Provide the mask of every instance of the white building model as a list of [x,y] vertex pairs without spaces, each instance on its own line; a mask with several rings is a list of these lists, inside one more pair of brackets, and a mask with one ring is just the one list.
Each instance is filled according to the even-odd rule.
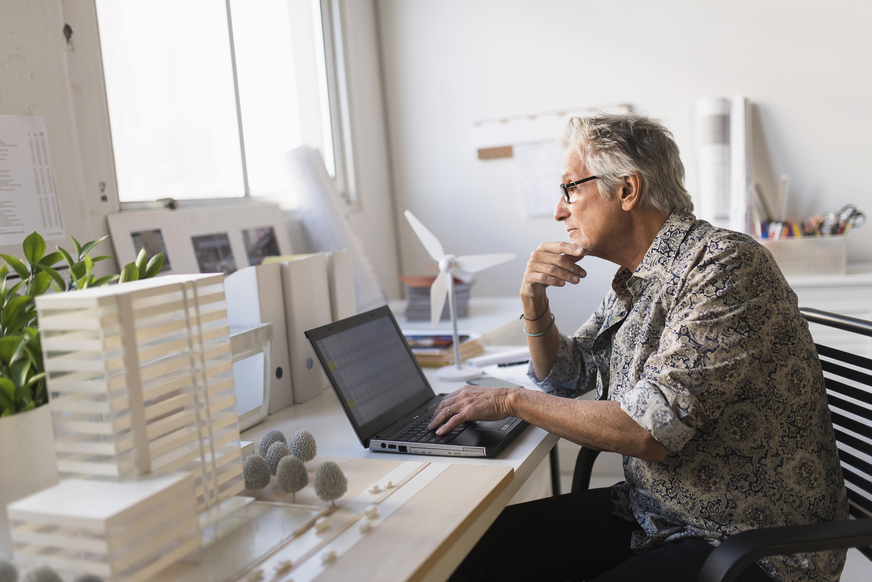
[[[180,547],[190,554],[193,535],[252,500],[238,495],[244,488],[230,345],[222,275],[185,275],[159,278],[36,298],[61,484],[8,506],[16,559],[50,565],[62,570],[94,574],[109,580],[143,580],[180,557]],[[200,514],[199,525],[180,516]]]

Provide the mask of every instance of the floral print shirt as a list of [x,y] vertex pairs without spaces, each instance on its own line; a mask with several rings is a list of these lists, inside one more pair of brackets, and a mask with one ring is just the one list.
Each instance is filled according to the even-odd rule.
[[[819,522],[847,518],[847,501],[817,355],[807,324],[798,311],[797,300],[768,251],[748,236],[714,227],[685,211],[675,211],[667,220],[635,272],[621,267],[597,312],[571,337],[561,336],[557,358],[548,378],[536,383],[549,393],[571,398],[595,389],[597,398],[620,402],[623,410],[671,452],[659,463],[623,456],[624,481],[615,485],[616,513],[641,525],[631,544],[638,551],[687,537],[702,538],[714,545],[732,534],[754,528]],[[844,550],[767,558],[759,563],[776,580],[837,581],[845,560]]]

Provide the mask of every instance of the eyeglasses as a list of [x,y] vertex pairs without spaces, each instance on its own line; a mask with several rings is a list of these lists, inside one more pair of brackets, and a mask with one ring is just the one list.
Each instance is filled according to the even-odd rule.
[[560,184],[561,189],[563,198],[567,204],[571,204],[570,191],[576,187],[586,182],[597,179],[601,177],[596,175],[572,182],[568,184]]

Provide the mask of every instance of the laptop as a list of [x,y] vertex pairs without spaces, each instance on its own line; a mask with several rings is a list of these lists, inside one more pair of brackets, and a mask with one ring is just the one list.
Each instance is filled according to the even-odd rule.
[[305,332],[361,443],[375,452],[474,457],[491,457],[496,455],[526,426],[526,422],[514,417],[498,421],[475,421],[462,424],[448,434],[441,436],[425,429],[437,406],[446,395],[434,393],[406,341],[390,309],[385,306]]

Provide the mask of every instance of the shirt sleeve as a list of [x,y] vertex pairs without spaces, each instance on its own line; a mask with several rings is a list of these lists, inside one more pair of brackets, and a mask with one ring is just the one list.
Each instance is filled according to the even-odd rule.
[[528,366],[528,376],[533,383],[547,393],[562,397],[575,398],[595,389],[597,380],[596,365],[591,353],[592,343],[603,324],[606,300],[578,331],[571,337],[560,334],[557,355],[551,370],[543,381],[537,381],[532,363]]
[[752,245],[728,245],[713,249],[690,269],[683,283],[675,292],[675,300],[666,316],[658,350],[645,363],[641,379],[621,399],[622,409],[670,451],[680,450],[697,432],[718,419],[727,404],[738,399],[755,384],[752,374],[765,374],[766,365],[761,363],[775,336],[773,330],[783,321],[789,305],[789,298],[772,291],[786,287],[773,279],[782,277],[769,259]]

